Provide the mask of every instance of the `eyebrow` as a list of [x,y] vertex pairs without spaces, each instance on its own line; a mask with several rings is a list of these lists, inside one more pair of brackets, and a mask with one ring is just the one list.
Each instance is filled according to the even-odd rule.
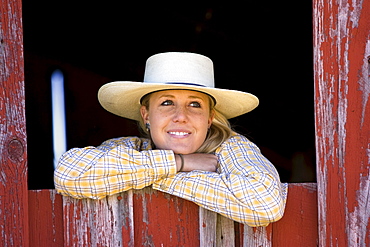
[[[188,98],[193,99],[199,99],[203,101],[205,100],[204,98],[197,96],[190,95],[189,97],[188,95]],[[158,97],[161,98],[165,98],[163,97],[171,98],[175,98],[175,96],[170,94],[165,94]]]
[[172,98],[176,98],[172,95],[169,95],[165,94],[160,96],[159,97],[159,98],[163,98],[165,97]]

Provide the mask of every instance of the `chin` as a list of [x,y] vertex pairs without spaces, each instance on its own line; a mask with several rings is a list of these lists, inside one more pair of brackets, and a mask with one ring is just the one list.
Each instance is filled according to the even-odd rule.
[[173,147],[169,149],[173,150],[174,153],[186,154],[190,154],[195,152],[196,150],[191,149],[187,148],[173,148]]
[[170,143],[166,143],[163,145],[156,145],[157,150],[158,149],[167,150],[172,150],[174,153],[179,154],[189,154],[194,153],[198,150],[199,146],[198,148],[194,148],[194,144],[193,146],[187,145],[184,144],[186,143],[176,143],[172,142]]

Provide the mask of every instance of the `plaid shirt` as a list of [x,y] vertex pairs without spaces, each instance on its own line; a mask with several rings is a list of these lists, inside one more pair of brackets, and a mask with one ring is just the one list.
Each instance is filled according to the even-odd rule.
[[174,154],[172,150],[152,150],[150,140],[136,137],[127,137],[108,140],[98,147],[74,148],[65,153],[60,160],[54,176],[56,190],[63,195],[78,198],[87,198],[98,199],[131,189],[140,189],[150,185],[155,189],[192,201],[200,206],[223,215],[233,220],[253,226],[265,226],[283,217],[287,194],[287,184],[280,183],[279,176],[275,168],[260,152],[256,145],[243,136],[235,133],[232,137],[221,145],[215,152],[218,158],[219,166],[217,172],[196,171],[188,172],[177,172]]

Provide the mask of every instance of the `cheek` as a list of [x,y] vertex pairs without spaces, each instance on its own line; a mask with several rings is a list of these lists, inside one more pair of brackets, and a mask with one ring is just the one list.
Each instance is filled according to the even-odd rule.
[[208,129],[212,123],[213,118],[208,114],[204,114],[199,120],[200,123],[201,121],[202,125],[204,125],[206,129]]
[[151,136],[153,141],[160,140],[164,138],[164,131],[168,125],[170,121],[168,117],[165,116],[167,115],[157,114],[151,114],[153,115],[149,115],[150,129],[150,134]]
[[161,108],[157,108],[153,107],[149,109],[148,114],[151,120],[153,121],[157,119],[164,118],[166,118],[171,115],[171,110],[168,108],[163,107]]
[[152,126],[153,125],[158,126],[163,124],[163,122],[165,122],[168,117],[168,114],[162,112],[158,110],[151,110],[150,112],[149,110],[148,118]]

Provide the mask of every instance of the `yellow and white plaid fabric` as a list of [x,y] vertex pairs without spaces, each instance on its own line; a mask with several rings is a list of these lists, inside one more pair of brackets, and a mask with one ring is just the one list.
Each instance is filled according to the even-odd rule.
[[217,172],[194,171],[190,172],[176,172],[174,153],[170,150],[152,150],[150,140],[136,137],[125,137],[108,140],[98,147],[74,148],[65,153],[60,160],[54,175],[55,187],[57,191],[63,195],[81,198],[101,199],[107,196],[131,189],[139,189],[149,186],[153,188],[191,201],[205,208],[221,214],[236,221],[253,226],[265,226],[281,218],[284,212],[287,194],[287,184],[281,183],[276,169],[260,152],[256,145],[243,136],[235,133],[230,139],[222,144],[215,152],[218,158],[219,166]]

